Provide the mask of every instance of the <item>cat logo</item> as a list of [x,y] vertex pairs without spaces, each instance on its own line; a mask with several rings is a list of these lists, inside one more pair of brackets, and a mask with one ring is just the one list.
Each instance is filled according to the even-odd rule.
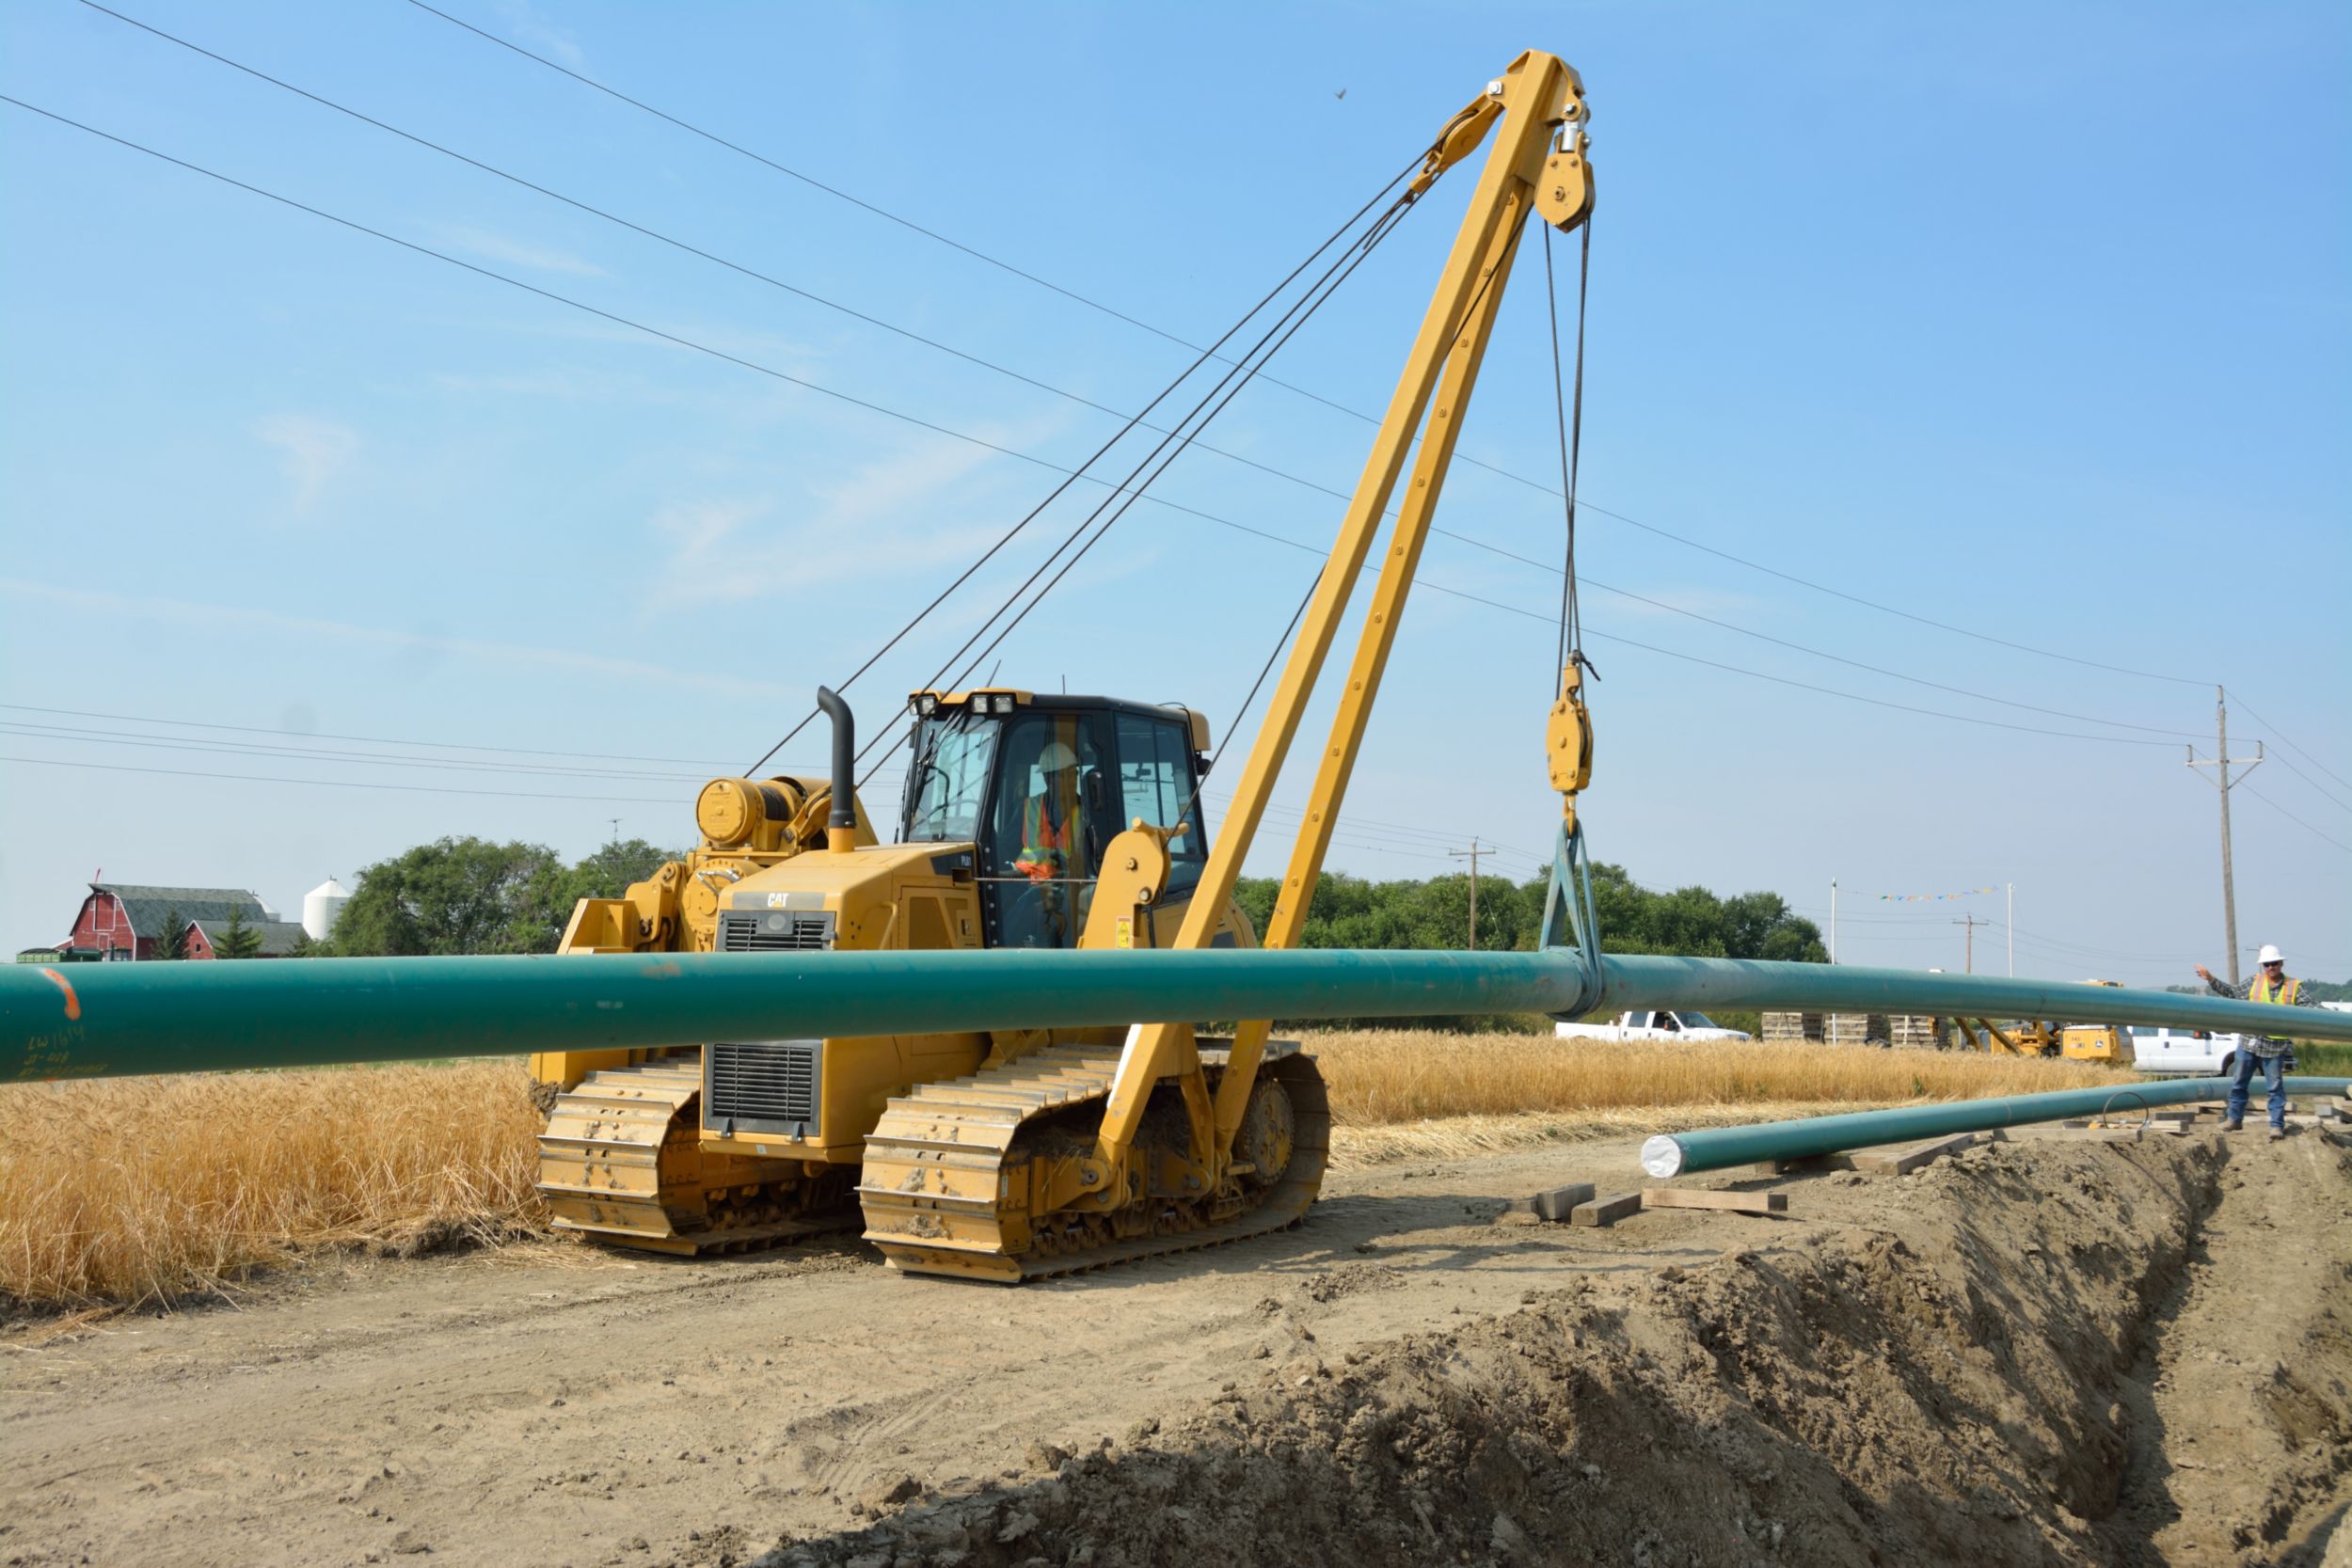
[[787,907],[787,895],[781,892],[771,892],[767,896],[767,907],[771,909],[782,909]]

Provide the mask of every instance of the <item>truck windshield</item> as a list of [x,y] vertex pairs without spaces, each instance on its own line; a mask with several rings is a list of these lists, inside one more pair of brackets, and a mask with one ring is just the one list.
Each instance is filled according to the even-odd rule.
[[914,735],[912,760],[906,787],[902,842],[956,842],[975,839],[1000,727],[994,720],[958,708],[942,717],[919,720]]
[[1687,1028],[1711,1029],[1719,1027],[1708,1016],[1699,1012],[1688,1010],[1680,1010],[1675,1016],[1679,1019],[1682,1027]]

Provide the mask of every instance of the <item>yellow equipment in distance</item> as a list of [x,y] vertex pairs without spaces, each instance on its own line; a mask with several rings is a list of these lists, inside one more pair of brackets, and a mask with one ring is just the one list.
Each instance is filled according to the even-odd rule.
[[[2026,1021],[2002,1028],[1986,1020],[1954,1019],[1964,1045],[1989,1053],[2106,1063],[2126,1066],[2136,1064],[2136,1053],[2129,1031],[2112,1023],[2061,1023],[2043,1021]],[[2091,979],[2085,984],[2120,989],[2119,981]]]
[[[836,696],[819,692],[834,726],[832,779],[716,780],[697,803],[703,846],[618,899],[584,901],[564,936],[564,952],[989,946],[1257,945],[1232,893],[1378,528],[1413,464],[1263,943],[1296,943],[1507,284],[1519,233],[1532,216],[1572,230],[1591,211],[1582,83],[1557,56],[1530,51],[1446,124],[1407,188],[1416,198],[1501,126],[1212,849],[1195,806],[1207,728],[1191,711],[1013,690],[918,694],[898,844],[880,845],[850,784],[850,715]],[[695,1052],[564,1052],[534,1056],[532,1070],[550,1103],[540,1184],[562,1226],[628,1244],[694,1253],[761,1244],[841,1223],[852,1186],[871,1239],[899,1269],[1010,1281],[1232,1239],[1294,1223],[1320,1191],[1329,1117],[1314,1062],[1248,1020],[1231,1040],[1200,1037],[1188,1023],[1092,1031],[712,1043]],[[1590,769],[1590,736],[1575,671],[1547,738],[1568,821]],[[1103,834],[1114,777],[1127,831]]]

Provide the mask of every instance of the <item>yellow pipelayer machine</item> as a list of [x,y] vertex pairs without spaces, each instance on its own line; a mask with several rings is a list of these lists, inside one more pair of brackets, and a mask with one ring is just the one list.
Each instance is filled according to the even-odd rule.
[[[1212,850],[1195,808],[1209,725],[1190,709],[1002,689],[917,693],[898,843],[882,845],[852,787],[852,718],[838,697],[819,691],[834,731],[832,778],[720,779],[705,786],[695,811],[702,845],[616,899],[582,901],[562,942],[565,953],[1293,944],[1297,942],[1525,225],[1534,214],[1565,231],[1584,222],[1591,201],[1581,80],[1555,55],[1529,51],[1444,127],[1406,190],[1409,201],[1494,134],[1471,200]],[[1257,1020],[1216,1040],[1176,1023],[1120,1030],[720,1042],[675,1053],[573,1051],[534,1055],[532,1071],[548,1103],[540,1183],[562,1227],[621,1244],[691,1253],[755,1246],[850,1223],[854,1197],[869,1238],[898,1269],[1010,1282],[1233,1239],[1295,1223],[1319,1192],[1329,1117],[1316,1065]],[[1233,884],[1391,501],[1399,513],[1267,930],[1257,934],[1232,901]],[[1549,734],[1553,780],[1569,802],[1590,776],[1590,734],[1573,669]]]

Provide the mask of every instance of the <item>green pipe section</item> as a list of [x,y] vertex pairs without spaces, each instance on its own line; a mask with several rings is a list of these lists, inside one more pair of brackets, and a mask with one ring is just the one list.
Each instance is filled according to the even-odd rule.
[[1644,1008],[1720,1008],[1888,1013],[2172,1025],[2225,1032],[2278,1032],[2311,1039],[2352,1040],[2352,1016],[2317,1008],[2291,1009],[2203,994],[2095,987],[2085,984],[1902,970],[1710,958],[1609,957],[1602,959],[1602,985],[1592,1008],[1610,1012]]
[[547,1051],[678,1046],[716,1039],[753,1040],[1184,1021],[1548,1009],[1581,989],[1572,960],[1547,955],[1421,952],[1076,952],[997,951],[437,958],[17,966],[0,972],[0,1079],[37,1079],[324,1065]]
[[[2214,998],[1816,965],[1632,957],[1605,958],[1596,981],[1571,954],[1327,950],[1191,952],[995,951],[372,958],[11,966],[0,970],[0,1081],[329,1065],[552,1051],[692,1045],[707,1040],[861,1036],[1184,1021],[1516,1012],[1565,1014],[1655,1006],[1796,1007],[2088,1018],[2227,1030],[2281,1026],[2281,1008]],[[2352,1041],[2352,1015],[2298,1008],[2291,1025],[2298,1037]]]
[[[2229,1090],[2226,1079],[2201,1077],[2185,1080],[2120,1082],[2110,1086],[1845,1114],[1750,1126],[1655,1135],[1645,1141],[1639,1155],[1645,1173],[1661,1179],[1764,1162],[1791,1160],[1857,1148],[2107,1113],[2124,1114],[2160,1106],[2222,1099]],[[2288,1094],[2352,1094],[2352,1078],[2295,1076],[2283,1080]]]

